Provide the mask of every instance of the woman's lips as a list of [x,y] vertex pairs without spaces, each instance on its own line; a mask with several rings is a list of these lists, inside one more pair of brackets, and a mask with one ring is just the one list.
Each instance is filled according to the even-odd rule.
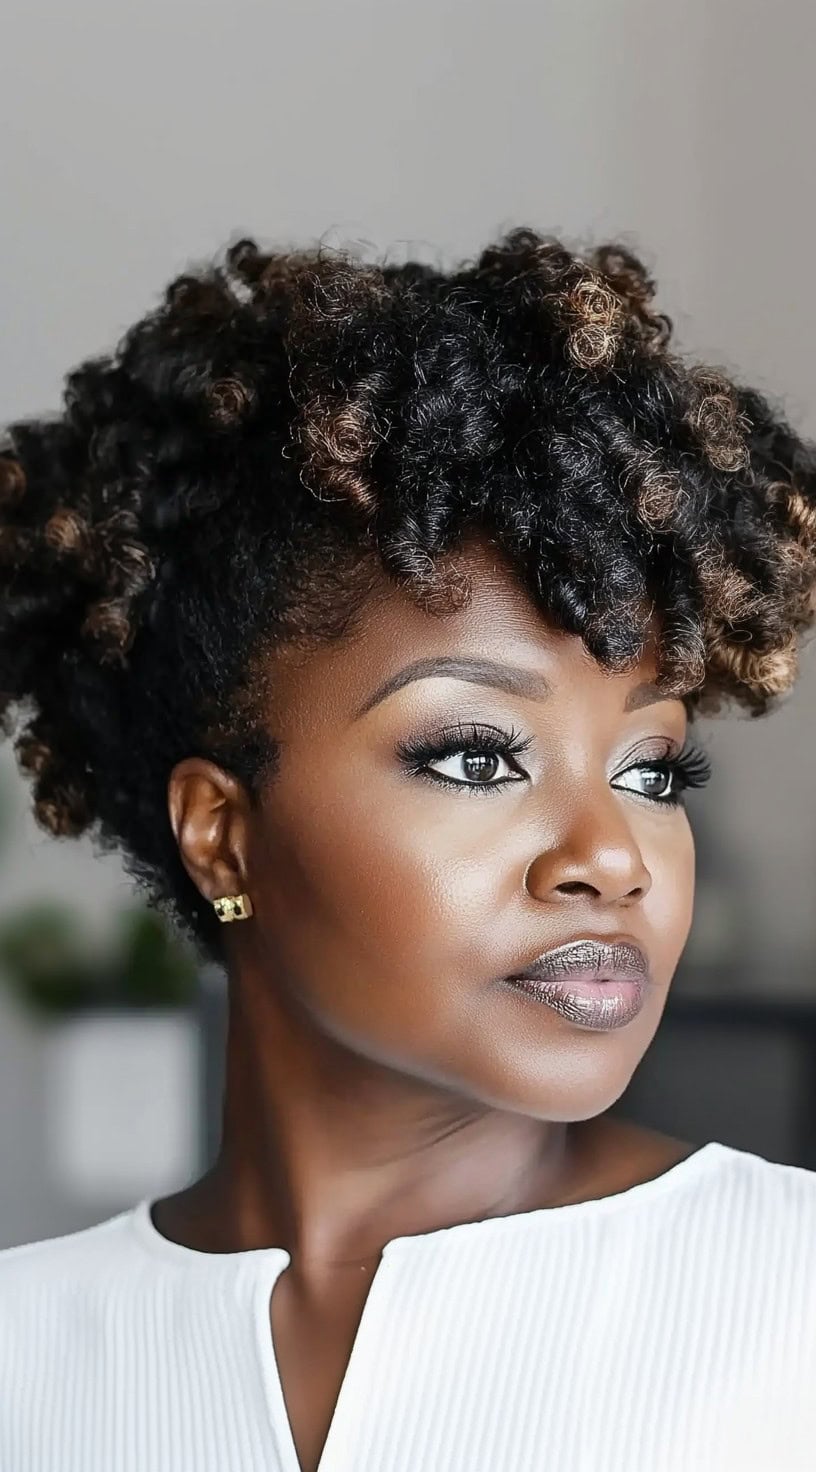
[[614,1029],[630,1022],[640,1013],[645,1000],[645,982],[640,979],[623,980],[619,979],[600,980],[596,978],[580,980],[573,977],[559,981],[536,979],[524,976],[507,978],[507,983],[526,993],[577,1025],[598,1030]]
[[546,952],[521,971],[506,978],[507,983],[546,1005],[570,1021],[580,1026],[601,1030],[617,1028],[633,1020],[642,1009],[649,981],[649,964],[646,955],[634,941],[627,939],[613,943],[605,939],[582,937]]

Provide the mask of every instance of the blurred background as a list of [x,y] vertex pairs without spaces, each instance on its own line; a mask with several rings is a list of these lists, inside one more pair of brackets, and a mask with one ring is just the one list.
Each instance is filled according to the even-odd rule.
[[[812,79],[816,9],[798,0],[413,0],[338,0],[334,5],[288,0],[142,0],[136,4],[6,0],[0,72],[0,252],[0,422],[58,408],[63,374],[83,357],[108,349],[176,273],[244,233],[267,243],[354,243],[373,254],[453,261],[518,223],[563,233],[575,244],[623,236],[652,264],[681,345],[781,399],[795,425],[816,432],[813,152],[816,102]],[[0,1247],[69,1231],[187,1183],[205,1168],[218,1143],[225,983],[146,913],[116,857],[39,832],[28,814],[28,796],[8,743],[0,746]],[[710,752],[715,772],[706,792],[687,797],[698,846],[697,915],[665,1019],[618,1111],[701,1143],[710,1138],[816,1169],[816,768],[816,657],[806,648],[799,686],[777,713],[757,722],[737,714],[700,724],[691,736]]]

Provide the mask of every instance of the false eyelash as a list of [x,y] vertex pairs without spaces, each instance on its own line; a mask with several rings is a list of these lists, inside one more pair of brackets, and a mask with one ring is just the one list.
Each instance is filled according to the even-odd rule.
[[680,780],[681,788],[702,788],[710,780],[712,773],[711,759],[699,748],[687,743],[677,756],[661,760],[671,767]]
[[[525,737],[512,726],[509,732],[497,727],[459,724],[455,727],[445,728],[437,737],[399,744],[398,755],[415,773],[432,760],[438,760],[462,751],[483,751],[504,756],[521,754],[532,745],[532,736]],[[498,787],[504,783],[490,784]]]

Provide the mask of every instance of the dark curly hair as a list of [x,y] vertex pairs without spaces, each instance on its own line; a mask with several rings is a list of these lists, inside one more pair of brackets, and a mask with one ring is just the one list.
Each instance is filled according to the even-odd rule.
[[[799,636],[813,621],[816,562],[815,456],[761,395],[670,351],[671,321],[653,309],[654,284],[638,259],[617,243],[582,254],[522,227],[449,272],[418,262],[368,264],[350,250],[263,251],[248,239],[170,283],[159,306],[130,328],[114,351],[68,373],[60,415],[11,424],[0,450],[0,716],[32,785],[36,819],[54,835],[78,835],[94,824],[100,847],[117,847],[154,905],[182,923],[212,958],[223,960],[219,922],[182,865],[165,806],[168,773],[184,755],[205,755],[239,776],[253,798],[275,771],[277,748],[264,720],[263,661],[276,644],[338,638],[350,627],[382,569],[426,609],[442,614],[467,602],[468,585],[453,556],[470,532],[486,534],[508,555],[541,610],[612,671],[637,662],[657,614],[659,679],[695,715],[732,697],[758,716],[796,679]],[[16,706],[27,708],[16,732],[10,718]]]

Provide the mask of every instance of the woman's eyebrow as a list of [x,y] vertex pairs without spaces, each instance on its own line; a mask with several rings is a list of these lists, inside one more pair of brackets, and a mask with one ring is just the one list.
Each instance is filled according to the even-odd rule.
[[[495,688],[507,693],[534,699],[543,699],[552,692],[543,675],[519,667],[501,664],[490,660],[456,656],[434,656],[416,660],[386,679],[364,702],[354,715],[354,720],[359,719],[389,695],[416,680],[440,676],[458,679]],[[627,712],[670,697],[658,689],[653,682],[644,682],[629,691],[624,707]]]

